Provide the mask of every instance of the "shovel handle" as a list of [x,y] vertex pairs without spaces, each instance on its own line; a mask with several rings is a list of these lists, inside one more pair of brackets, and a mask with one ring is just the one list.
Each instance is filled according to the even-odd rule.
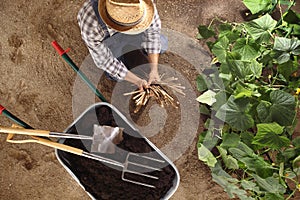
[[77,155],[81,155],[83,154],[83,150],[73,147],[63,144],[51,141],[41,138],[33,136],[33,138],[37,140],[37,143],[42,144],[46,146],[61,150],[67,152],[72,153]]
[[[2,127],[0,127],[0,132],[3,132],[8,133],[7,140],[5,141],[12,143],[37,143],[50,147],[54,148],[71,153],[78,155],[82,155],[83,154],[83,150],[73,147],[63,144],[51,141],[51,140],[40,138],[41,137],[32,136],[33,135],[49,134],[51,132],[43,130],[38,130],[24,129],[23,127],[16,125],[15,126],[14,123],[12,128]],[[31,137],[33,139],[23,140],[13,140],[14,133],[15,134],[22,134],[31,135]]]
[[43,130],[38,130],[28,129],[18,128],[2,127],[0,125],[0,133],[4,133],[17,134],[27,135],[36,136],[49,136],[50,132],[51,131]]
[[78,67],[67,54],[67,52],[71,49],[69,48],[65,50],[55,41],[54,41],[51,43],[52,45],[58,53],[71,67],[81,78],[87,85],[95,94],[100,100],[104,102],[108,102],[98,89],[96,87],[88,78]]
[[7,140],[5,141],[12,143],[20,144],[29,143],[37,143],[50,147],[61,150],[67,152],[72,153],[77,155],[81,155],[83,154],[83,150],[73,147],[63,144],[55,142],[49,140],[34,136],[31,136],[32,139],[22,140],[14,140],[12,139],[14,135],[15,134],[8,134]]
[[55,41],[54,41],[51,43],[52,45],[58,53],[60,56],[61,56],[66,53],[70,51],[70,48],[69,48],[65,50]]
[[32,127],[24,122],[20,119],[18,118],[7,110],[4,106],[0,105],[0,115],[2,114],[18,124],[25,128],[33,129]]
[[5,107],[3,107],[0,103],[0,116],[5,109]]

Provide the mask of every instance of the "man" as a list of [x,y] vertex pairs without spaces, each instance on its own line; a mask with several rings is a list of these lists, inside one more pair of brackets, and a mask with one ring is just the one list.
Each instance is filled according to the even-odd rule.
[[[97,66],[105,71],[113,79],[118,81],[125,80],[134,84],[141,90],[148,87],[153,82],[159,80],[158,67],[158,62],[159,54],[161,51],[161,41],[160,37],[161,23],[157,10],[152,0],[87,0],[80,10],[77,17],[82,37],[87,46],[94,61]],[[142,79],[128,70],[122,61],[122,48],[129,44],[142,48],[146,53],[150,66],[149,81]]]

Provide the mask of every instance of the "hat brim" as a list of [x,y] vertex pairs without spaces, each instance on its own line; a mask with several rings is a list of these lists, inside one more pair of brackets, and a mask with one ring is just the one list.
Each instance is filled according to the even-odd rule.
[[128,34],[136,34],[140,33],[144,31],[150,26],[154,16],[154,6],[152,0],[144,0],[140,1],[144,4],[145,12],[145,16],[144,16],[142,21],[136,25],[130,26],[123,26],[118,24],[111,20],[107,13],[106,8],[106,0],[99,0],[98,8],[99,14],[104,23],[109,27],[119,32],[125,33]]

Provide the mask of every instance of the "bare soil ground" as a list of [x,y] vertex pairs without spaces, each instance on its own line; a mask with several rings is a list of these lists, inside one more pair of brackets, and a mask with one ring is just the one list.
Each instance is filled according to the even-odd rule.
[[[77,12],[84,1],[47,0],[42,1],[34,0],[29,1],[23,0],[3,1],[0,10],[1,25],[0,36],[0,103],[15,115],[35,128],[57,131],[63,131],[75,118],[72,113],[72,92],[76,75],[66,63],[59,57],[50,44],[53,40],[57,40],[64,48],[69,47],[73,50],[68,54],[79,66],[88,54],[86,47],[81,39],[76,20]],[[0,135],[0,199],[6,200],[13,199],[17,200],[30,199],[67,199],[77,200],[90,199],[85,192],[57,161],[53,149],[36,144],[9,144],[5,142],[5,135]],[[199,24],[208,24],[215,17],[230,21],[242,21],[241,13],[245,8],[240,0],[180,0],[176,1],[168,0],[158,0],[157,5],[164,28],[172,29],[194,39]],[[176,200],[209,200],[228,199],[226,192],[212,181],[208,168],[197,159],[196,142],[197,136],[201,131],[201,122],[195,133],[195,138],[190,146],[175,162],[180,174],[181,181],[178,189],[171,199]],[[167,53],[161,57],[160,63],[169,65],[182,73],[189,81],[196,93],[195,78],[198,73],[188,67],[187,62],[178,56],[171,53]],[[174,124],[182,112],[173,112],[169,110],[166,128],[162,131],[165,135],[149,138],[159,147],[163,147],[165,142],[171,139],[173,133],[178,127]],[[98,83],[99,90],[110,100],[114,83],[104,79]],[[133,120],[140,126],[149,123],[147,111],[140,115],[132,116]],[[0,116],[0,125],[10,127],[11,123],[5,116]]]

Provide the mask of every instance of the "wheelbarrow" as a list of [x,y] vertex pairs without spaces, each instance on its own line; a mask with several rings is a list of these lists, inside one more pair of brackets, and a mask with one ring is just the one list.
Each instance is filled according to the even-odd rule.
[[[118,199],[130,199],[129,192],[135,191],[139,191],[149,195],[158,195],[158,193],[163,195],[156,199],[169,199],[175,192],[179,185],[179,174],[175,165],[152,143],[146,138],[139,133],[139,132],[115,107],[108,103],[101,102],[90,106],[64,131],[67,132],[74,132],[74,130],[86,130],[92,128],[93,124],[86,124],[91,116],[98,117],[96,113],[102,109],[108,109],[112,114],[117,124],[124,128],[124,140],[128,137],[135,138],[135,142],[139,140],[148,148],[145,148],[147,152],[139,152],[141,151],[133,152],[143,156],[152,157],[165,161],[156,166],[162,171],[158,173],[151,170],[149,170],[149,176],[153,175],[158,177],[158,180],[142,179],[135,177],[130,177],[131,180],[137,178],[136,180],[156,187],[142,187],[134,184],[126,183],[120,183],[118,174],[109,178],[113,183],[113,187],[110,186],[102,188],[102,186],[111,183],[100,180],[94,181],[91,187],[88,179],[92,179],[95,175],[97,175],[106,181],[106,173],[114,174],[113,173],[117,174],[123,171],[112,165],[104,165],[106,164],[88,161],[81,157],[59,150],[55,151],[57,158],[61,164],[68,172],[86,191],[89,196],[93,199],[102,199],[98,195],[110,196],[112,192],[111,189],[116,193],[117,192]],[[82,148],[89,147],[89,140],[84,140],[78,143],[78,140],[70,139],[61,139],[59,143],[79,146]],[[112,156],[110,159],[122,161],[127,153],[126,148],[125,150],[120,148],[117,151],[116,155],[103,155],[107,157]],[[104,121],[100,119],[98,124],[112,125],[111,122]],[[90,164],[86,164],[89,168],[88,173],[82,163],[87,162]],[[171,186],[169,187],[165,187],[166,183],[166,179],[170,182],[166,184]],[[106,199],[115,199],[113,196]],[[151,181],[146,183],[146,180],[150,180]],[[160,183],[162,180],[163,184]]]
[[[141,143],[146,149],[136,149],[134,145],[130,147],[125,146],[117,149],[117,153],[113,155],[102,155],[123,162],[128,152],[133,152],[143,156],[156,158],[165,161],[156,167],[161,168],[161,172],[152,174],[152,170],[145,172],[152,176],[158,177],[158,181],[151,182],[146,184],[156,186],[152,188],[140,186],[133,184],[125,184],[117,180],[112,184],[105,179],[105,173],[120,172],[120,169],[110,165],[107,167],[98,162],[93,162],[80,157],[60,150],[56,150],[56,155],[59,161],[77,182],[86,190],[88,195],[93,199],[133,199],[136,194],[144,193],[147,195],[139,199],[169,199],[175,192],[179,185],[180,178],[179,173],[175,165],[152,143],[137,130],[113,105],[109,104],[105,98],[89,80],[85,75],[76,65],[67,54],[68,50],[63,50],[55,40],[52,45],[60,55],[82,79],[102,102],[92,105],[83,112],[65,131],[66,133],[71,132],[81,132],[81,130],[92,129],[92,124],[88,123],[93,120],[89,120],[90,115],[98,119],[101,118],[102,114],[97,114],[100,109],[105,109],[112,113],[114,119],[109,121],[98,120],[100,125],[116,126],[124,128],[124,141],[129,137],[137,143]],[[63,144],[74,145],[84,148],[89,148],[91,144],[88,140],[84,140],[81,142],[71,139],[62,139],[58,141]],[[79,165],[78,161],[87,162],[87,165],[91,167],[89,175],[87,175],[86,168],[77,166]],[[94,171],[103,175],[101,180],[94,180],[92,185],[89,179],[93,179]],[[146,181],[138,179],[141,177],[130,177],[131,180],[137,178],[137,181]],[[111,193],[112,193],[117,193],[113,198]],[[111,192],[111,188],[118,189]],[[99,183],[96,187],[95,182]],[[119,179],[119,175],[115,176]]]

